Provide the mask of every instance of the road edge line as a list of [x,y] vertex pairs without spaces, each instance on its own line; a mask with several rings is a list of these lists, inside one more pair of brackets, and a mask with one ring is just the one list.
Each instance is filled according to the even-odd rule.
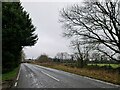
[[20,67],[19,72],[16,79],[18,81],[20,74],[21,69]]
[[16,87],[18,83],[16,82],[14,86]]
[[18,83],[17,81],[18,81],[20,74],[21,68],[21,64],[19,70],[16,80],[16,81],[14,85],[16,87]]

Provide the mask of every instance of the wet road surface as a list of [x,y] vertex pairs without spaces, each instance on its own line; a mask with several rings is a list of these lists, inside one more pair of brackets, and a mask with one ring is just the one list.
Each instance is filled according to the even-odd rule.
[[17,79],[17,83],[16,81],[15,86],[17,88],[115,88],[119,87],[119,86],[111,84],[101,81],[93,79],[88,78],[83,76],[81,76],[74,74],[66,72],[59,70],[48,68],[42,66],[34,65],[35,64],[22,63],[21,66]]

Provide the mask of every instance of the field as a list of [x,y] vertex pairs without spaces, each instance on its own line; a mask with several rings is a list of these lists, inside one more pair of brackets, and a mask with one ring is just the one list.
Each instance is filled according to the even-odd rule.
[[110,66],[115,69],[116,68],[120,67],[120,64],[87,64],[90,65],[96,65],[101,67],[104,66]]

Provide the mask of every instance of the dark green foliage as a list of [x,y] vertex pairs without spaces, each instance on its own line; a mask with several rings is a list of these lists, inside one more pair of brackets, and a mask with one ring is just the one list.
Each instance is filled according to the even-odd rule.
[[23,9],[23,7],[22,7],[20,2],[3,2],[2,5],[2,52],[3,68],[3,72],[6,71],[10,70],[19,65],[21,58],[21,51],[24,46],[31,46],[35,44],[37,40],[37,35],[34,34],[35,28],[33,24],[32,25],[32,20],[30,19],[29,14],[25,11]]
[[56,58],[55,59],[54,57],[53,62],[60,62],[60,60]]

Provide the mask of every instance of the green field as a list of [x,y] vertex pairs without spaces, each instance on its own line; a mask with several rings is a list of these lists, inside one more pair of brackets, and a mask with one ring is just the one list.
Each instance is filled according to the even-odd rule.
[[15,78],[17,75],[18,70],[19,68],[18,67],[14,69],[14,70],[4,74],[2,74],[2,79],[3,81],[7,80],[11,80]]
[[[116,68],[120,67],[120,64],[97,64],[97,67],[98,66],[102,67],[103,66],[109,66],[109,65],[113,68],[115,69]],[[96,64],[87,64],[90,65],[96,65]]]

